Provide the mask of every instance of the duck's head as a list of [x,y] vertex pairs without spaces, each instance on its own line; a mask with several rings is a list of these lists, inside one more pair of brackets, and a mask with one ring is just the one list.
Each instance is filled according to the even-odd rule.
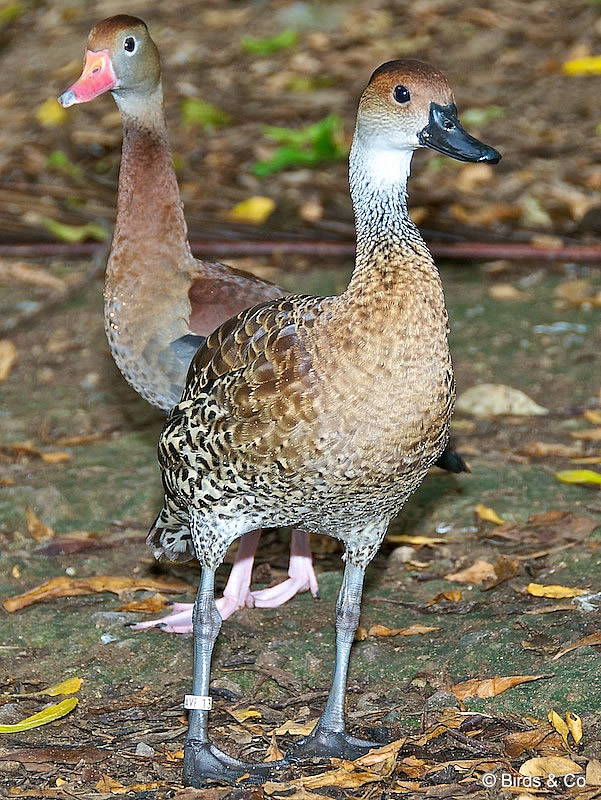
[[498,163],[501,156],[495,149],[481,142],[466,132],[459,122],[452,90],[446,78],[440,71],[421,61],[409,59],[386,62],[374,72],[360,100],[355,135],[364,148],[390,154],[400,151],[409,153],[422,146],[431,148],[460,161]]
[[145,95],[155,92],[160,82],[160,60],[158,51],[143,21],[135,17],[124,15],[118,15],[106,19],[96,25],[90,32],[84,57],[84,67],[80,78],[58,98],[63,107],[86,102],[108,91],[113,92],[114,96],[132,94]]

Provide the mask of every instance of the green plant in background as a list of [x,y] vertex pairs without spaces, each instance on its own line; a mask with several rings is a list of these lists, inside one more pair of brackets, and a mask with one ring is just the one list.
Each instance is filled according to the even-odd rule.
[[252,55],[259,56],[267,56],[280,50],[292,48],[298,42],[298,35],[295,29],[286,29],[273,36],[264,38],[259,38],[248,35],[243,37],[241,41],[241,46],[244,51]]
[[218,107],[206,101],[190,97],[185,97],[182,101],[180,109],[180,113],[181,121],[184,126],[193,126],[198,127],[205,131],[209,131],[219,127],[231,124],[232,118],[229,114]]
[[341,117],[336,114],[330,114],[323,119],[304,128],[298,129],[291,129],[272,126],[268,126],[263,130],[266,136],[281,145],[269,160],[255,162],[251,167],[252,173],[259,177],[264,177],[292,166],[313,166],[325,161],[337,160],[346,157],[347,151],[343,136],[343,125]]
[[60,150],[55,150],[46,158],[46,168],[57,170],[74,178],[78,178],[81,176],[82,172],[81,168],[72,162],[64,151]]
[[503,107],[496,105],[479,108],[472,108],[461,112],[461,118],[462,124],[468,128],[474,127],[477,128],[489,122],[502,118],[506,112]]

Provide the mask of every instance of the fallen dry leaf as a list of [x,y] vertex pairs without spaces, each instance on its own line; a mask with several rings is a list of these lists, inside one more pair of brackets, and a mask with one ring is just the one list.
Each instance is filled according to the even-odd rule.
[[277,743],[275,732],[272,732],[270,744],[267,750],[264,758],[264,762],[278,761],[284,758],[284,754],[280,749]]
[[503,384],[484,383],[472,387],[463,392],[458,398],[456,404],[456,410],[477,417],[485,417],[505,415],[524,416],[544,415],[548,413],[547,409],[539,405],[522,391]]
[[569,733],[569,729],[566,723],[560,715],[556,711],[552,709],[548,714],[548,719],[551,724],[561,737],[566,747]]
[[582,455],[583,449],[581,444],[568,445],[560,443],[550,443],[539,441],[532,441],[523,446],[519,451],[520,454],[525,455],[531,458],[574,458]]
[[493,566],[494,574],[494,578],[487,578],[482,584],[482,589],[487,591],[496,587],[505,581],[517,576],[520,572],[521,568],[521,561],[518,557],[513,558],[508,556],[500,555]]
[[570,436],[575,439],[583,441],[601,442],[601,427],[597,427],[590,429],[570,432]]
[[444,576],[446,580],[469,584],[471,583],[478,584],[484,583],[487,580],[494,580],[497,576],[493,565],[484,560],[480,559],[470,566],[455,573],[450,573]]
[[583,417],[589,422],[595,425],[601,425],[601,410],[597,409],[586,409],[583,413]]
[[65,281],[58,277],[51,274],[47,270],[29,265],[23,262],[8,262],[0,259],[0,280],[7,281],[17,281],[42,288],[53,289],[60,291],[66,291],[67,285]]
[[581,741],[583,734],[582,720],[578,715],[572,712],[566,712],[566,723],[574,741],[577,745]]
[[422,535],[417,535],[413,536],[409,535],[398,535],[395,534],[386,536],[386,541],[397,544],[408,544],[414,547],[421,547],[425,546],[433,548],[440,544],[446,543],[447,540],[443,538],[435,538]]
[[15,345],[11,340],[5,339],[0,339],[0,382],[7,380],[11,373],[17,358],[17,349]]
[[261,713],[255,709],[252,706],[244,709],[228,709],[228,713],[238,722],[241,723],[249,719],[254,718],[261,718]]
[[528,299],[528,294],[518,289],[511,284],[499,283],[491,286],[488,290],[488,296],[496,300],[509,301],[524,301]]
[[462,598],[462,592],[459,590],[448,590],[450,591],[436,593],[437,594],[425,603],[426,607],[434,605],[444,600],[454,603],[459,602]]
[[292,720],[287,720],[272,732],[278,735],[283,735],[287,734],[305,736],[309,735],[313,730],[318,721],[318,717],[305,722],[296,722]]
[[104,432],[97,432],[73,436],[67,436],[56,439],[53,443],[58,446],[63,447],[86,445],[92,443],[108,438],[114,435],[114,431],[106,431]]
[[50,452],[41,452],[41,458],[43,462],[51,464],[64,463],[68,462],[72,460],[72,456],[70,453],[62,451],[54,451]]
[[370,627],[364,635],[361,635],[360,641],[370,636],[375,637],[410,636],[424,634],[439,630],[439,627],[427,626],[415,624],[405,628],[392,628],[382,625],[377,624]]
[[585,776],[587,786],[601,786],[601,761],[592,758],[587,764]]
[[601,645],[601,633],[593,633],[582,638],[561,649],[558,653],[554,655],[552,660],[556,660],[568,653],[578,648],[585,646],[590,646]]
[[544,597],[556,599],[572,597],[576,597],[583,594],[586,594],[587,590],[568,587],[560,585],[543,585],[535,583],[529,583],[527,587],[528,594],[538,597]]
[[471,679],[462,682],[451,687],[450,690],[458,699],[462,701],[470,697],[478,697],[484,699],[496,696],[518,685],[544,678],[546,676],[540,675],[520,675],[516,676],[496,676],[492,678],[484,679]]
[[582,772],[582,767],[572,760],[562,756],[551,756],[547,757],[537,757],[529,759],[521,765],[519,771],[521,775],[532,777],[545,777],[552,775],[559,777]]
[[163,610],[167,604],[167,599],[160,593],[158,592],[140,601],[135,601],[135,600],[118,607],[116,611],[121,612],[150,613],[154,614]]
[[170,593],[190,591],[191,587],[186,583],[122,576],[97,576],[86,578],[72,578],[65,576],[58,576],[23,594],[8,598],[3,601],[4,609],[11,613],[36,603],[59,597],[77,596],[103,592],[111,592],[119,595],[127,591],[145,590],[150,591],[155,590]]
[[28,507],[26,510],[26,517],[28,532],[38,542],[54,537],[55,531],[50,527],[46,525],[38,518],[33,509]]
[[549,727],[540,727],[530,730],[513,732],[503,738],[503,744],[505,751],[509,757],[513,759],[517,757],[526,750],[533,750],[537,749],[543,740],[550,739],[552,736],[557,739],[557,746],[561,747],[561,741],[555,733],[551,734]]
[[474,509],[475,512],[479,519],[491,522],[498,525],[503,525],[505,521],[501,518],[499,516],[492,508],[488,507],[481,503],[478,503]]

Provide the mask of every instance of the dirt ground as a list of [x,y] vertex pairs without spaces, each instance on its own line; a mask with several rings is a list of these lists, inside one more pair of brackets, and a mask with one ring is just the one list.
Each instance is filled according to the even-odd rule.
[[[143,540],[162,499],[155,450],[163,418],[129,390],[112,361],[103,334],[101,296],[107,238],[94,258],[39,257],[33,248],[51,240],[52,221],[76,227],[92,223],[108,233],[113,220],[120,144],[120,121],[109,96],[55,118],[40,109],[78,77],[87,30],[104,16],[125,11],[145,18],[163,56],[167,116],[191,237],[274,239],[285,234],[348,241],[353,232],[344,158],[255,177],[252,166],[275,152],[264,125],[298,128],[339,113],[349,143],[358,96],[372,71],[383,61],[407,55],[428,60],[449,74],[466,128],[504,153],[499,167],[477,169],[428,153],[416,154],[410,188],[412,211],[430,241],[524,242],[540,246],[598,243],[601,224],[601,117],[598,104],[601,75],[567,75],[562,63],[601,52],[601,6],[595,2],[492,2],[477,6],[450,0],[334,2],[106,2],[19,2],[0,6],[0,338],[13,342],[17,360],[0,387],[0,595],[9,600],[51,579],[124,578],[146,581],[148,589],[52,598],[14,611],[0,610],[0,789],[7,797],[237,799],[343,797],[530,798],[541,793],[524,778],[542,776],[543,797],[601,797],[601,586],[601,498],[598,484],[562,482],[556,475],[568,469],[601,472],[601,271],[597,262],[440,262],[452,328],[451,341],[459,393],[479,384],[498,383],[522,390],[549,413],[530,417],[457,412],[452,434],[472,473],[453,476],[434,469],[400,516],[368,574],[360,631],[351,660],[348,715],[353,732],[396,744],[365,763],[296,765],[259,788],[182,790],[181,758],[186,728],[181,703],[191,677],[191,639],[154,631],[134,633],[124,624],[143,618],[151,601],[193,599],[197,567],[155,564]],[[276,611],[245,609],[224,624],[214,659],[212,732],[221,746],[233,754],[260,761],[276,745],[284,752],[318,717],[328,690],[333,654],[333,613],[341,572],[340,551],[332,540],[314,536],[321,600],[302,595]],[[227,259],[293,290],[324,294],[342,290],[352,269],[352,258],[287,257]],[[69,678],[82,678],[77,707],[56,722],[21,732],[2,730],[65,697],[26,696]],[[254,585],[269,585],[286,577],[289,534],[275,530],[263,536]],[[273,198],[276,210],[262,226],[236,226],[226,215],[237,203],[258,194]],[[186,98],[207,100],[230,116],[227,125],[186,126],[181,107]],[[271,54],[250,52],[241,45],[245,35],[265,39],[292,28],[297,41]],[[17,243],[29,246],[26,256],[5,256],[2,247]],[[537,596],[531,584],[563,587]],[[570,785],[570,775],[586,779],[586,786]]]

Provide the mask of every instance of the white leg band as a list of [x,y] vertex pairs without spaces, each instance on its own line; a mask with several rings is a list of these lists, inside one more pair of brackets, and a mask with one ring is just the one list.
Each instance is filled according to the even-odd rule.
[[211,696],[207,696],[185,695],[183,704],[185,709],[194,710],[204,710],[208,711],[212,709],[213,702]]

